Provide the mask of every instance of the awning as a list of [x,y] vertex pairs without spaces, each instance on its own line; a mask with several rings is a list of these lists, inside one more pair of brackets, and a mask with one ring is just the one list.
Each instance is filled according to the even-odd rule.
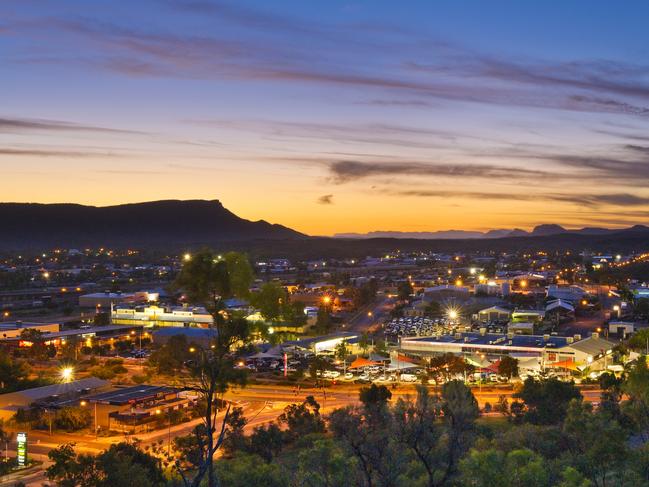
[[382,363],[380,362],[373,361],[366,359],[362,357],[358,357],[358,358],[354,360],[350,366],[347,368],[351,369],[377,365],[382,365]]
[[563,368],[573,370],[578,370],[578,364],[572,360],[566,360],[562,361],[553,363],[549,363],[545,364],[549,367],[558,368]]
[[390,371],[411,369],[419,367],[419,365],[410,362],[399,360],[391,359],[391,363],[387,366],[386,370]]

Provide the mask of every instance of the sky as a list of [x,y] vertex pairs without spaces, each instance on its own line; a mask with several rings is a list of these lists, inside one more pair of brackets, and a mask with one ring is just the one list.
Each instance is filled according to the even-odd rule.
[[101,206],[164,199],[217,199],[241,217],[279,223],[313,235],[330,235],[336,232],[470,230],[531,227],[546,222],[572,227],[593,226],[621,227],[649,221],[649,1],[572,1],[388,1],[114,0],[0,1],[0,200],[16,202],[71,202]]

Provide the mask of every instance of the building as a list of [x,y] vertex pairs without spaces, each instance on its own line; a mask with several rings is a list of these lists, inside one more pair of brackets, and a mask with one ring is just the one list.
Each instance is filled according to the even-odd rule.
[[511,322],[528,322],[539,323],[544,319],[545,315],[545,311],[541,310],[517,309],[512,312],[511,317]]
[[535,327],[534,323],[528,322],[511,322],[507,327],[507,331],[510,333],[526,335],[533,335]]
[[584,339],[577,335],[573,337],[565,337],[545,335],[490,334],[483,331],[479,332],[471,332],[448,334],[429,337],[410,337],[401,339],[399,349],[403,353],[423,357],[446,353],[466,356],[485,355],[517,355],[532,358],[538,358],[543,368],[553,367],[578,368],[592,367],[596,369],[606,368],[606,361],[616,344],[602,338],[596,333]]
[[213,328],[179,327],[166,327],[155,331],[152,334],[154,343],[159,344],[165,344],[171,338],[178,335],[184,335],[189,343],[193,343],[205,347],[209,347],[211,343],[217,336],[217,330]]
[[505,322],[509,320],[511,312],[510,310],[499,306],[494,306],[478,311],[477,315],[478,321],[486,323],[489,322],[503,321]]
[[353,350],[358,340],[358,334],[350,332],[341,332],[332,334],[315,337],[306,338],[299,340],[287,341],[282,344],[282,348],[285,349],[299,350],[316,354],[334,351],[337,345],[344,341]]
[[24,330],[29,329],[34,329],[43,333],[58,332],[60,328],[59,323],[33,323],[17,321],[9,323],[11,322],[0,323],[0,341],[3,340],[19,337]]
[[[45,332],[42,337],[46,345],[53,345],[56,347],[65,344],[66,340],[78,339],[80,345],[91,346],[104,343],[110,343],[121,338],[128,339],[135,339],[143,335],[141,326],[100,326],[59,331]],[[20,339],[20,335],[1,340],[7,344],[20,347],[31,346],[31,343]]]
[[434,301],[439,302],[443,302],[451,300],[465,301],[469,299],[469,288],[464,286],[444,285],[437,286],[424,288],[423,299],[428,302]]
[[185,393],[181,389],[164,386],[142,385],[120,388],[84,397],[79,403],[83,407],[93,408],[96,429],[100,429],[124,431],[133,433],[149,429],[152,423],[168,415],[173,411],[187,408],[193,403],[194,397]]
[[79,297],[79,306],[82,308],[102,308],[109,310],[112,306],[140,302],[146,302],[149,298],[148,293],[144,292],[134,293],[108,292],[99,292],[97,293],[86,294]]
[[18,409],[27,409],[35,405],[56,409],[65,405],[76,404],[80,399],[89,394],[102,390],[110,385],[109,381],[99,379],[95,377],[90,377],[70,382],[55,384],[0,395],[0,418],[7,420],[11,419],[15,414]]
[[35,308],[51,305],[63,306],[76,304],[78,298],[83,291],[82,287],[57,287],[55,288],[33,288],[22,290],[18,290],[4,291],[0,292],[0,310],[11,310]]
[[163,307],[156,305],[142,305],[140,306],[114,306],[111,312],[111,323],[117,325],[134,325],[150,327],[196,327],[209,328],[213,323],[213,317],[202,307],[177,306],[173,307],[169,306]]
[[574,319],[575,309],[573,305],[566,301],[560,299],[556,299],[558,300],[551,301],[546,304],[545,313],[545,319],[553,319],[558,322],[567,320]]
[[608,327],[608,332],[609,336],[614,336],[620,339],[624,339],[628,336],[635,332],[635,323],[631,322],[619,321],[610,321]]
[[574,285],[567,286],[551,285],[547,289],[546,294],[549,299],[561,300],[573,304],[581,300],[586,297],[588,293],[581,287]]

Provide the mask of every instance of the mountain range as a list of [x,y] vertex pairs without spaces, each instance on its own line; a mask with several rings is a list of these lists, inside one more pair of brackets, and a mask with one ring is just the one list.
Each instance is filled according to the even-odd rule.
[[564,234],[589,235],[604,235],[618,233],[627,230],[649,230],[648,226],[636,225],[627,229],[611,229],[595,227],[586,227],[578,229],[568,229],[556,224],[543,224],[537,226],[530,232],[520,229],[496,229],[483,232],[476,231],[454,230],[427,232],[376,231],[365,233],[336,233],[333,238],[356,239],[381,238],[410,239],[432,240],[443,239],[494,239],[514,237],[541,237]]
[[164,200],[151,202],[101,207],[65,204],[0,203],[0,249],[7,249],[99,246],[148,246],[163,247],[173,245],[190,245],[211,244],[219,242],[259,239],[269,240],[282,239],[299,239],[307,236],[289,228],[264,221],[252,221],[241,218],[225,208],[218,200]]
[[235,248],[266,256],[302,255],[306,257],[359,255],[388,251],[397,246],[402,249],[441,251],[480,250],[510,250],[534,248],[628,248],[632,250],[643,250],[649,248],[649,227],[638,225],[624,229],[588,228],[570,229],[554,224],[539,225],[529,232],[521,229],[501,229],[479,232],[456,230],[433,232],[398,232],[394,231],[338,234],[334,238],[309,236],[281,225],[243,219],[227,209],[217,200],[164,200],[150,202],[102,207],[66,204],[0,203],[0,250],[42,249],[59,247],[78,248],[105,246],[174,250],[205,245],[226,250]]

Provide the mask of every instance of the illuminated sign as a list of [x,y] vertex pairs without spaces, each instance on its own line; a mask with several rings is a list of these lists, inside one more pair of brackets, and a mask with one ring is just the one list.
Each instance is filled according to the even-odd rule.
[[17,442],[17,460],[18,466],[22,467],[26,465],[27,461],[27,433],[21,432],[17,434],[16,438]]

